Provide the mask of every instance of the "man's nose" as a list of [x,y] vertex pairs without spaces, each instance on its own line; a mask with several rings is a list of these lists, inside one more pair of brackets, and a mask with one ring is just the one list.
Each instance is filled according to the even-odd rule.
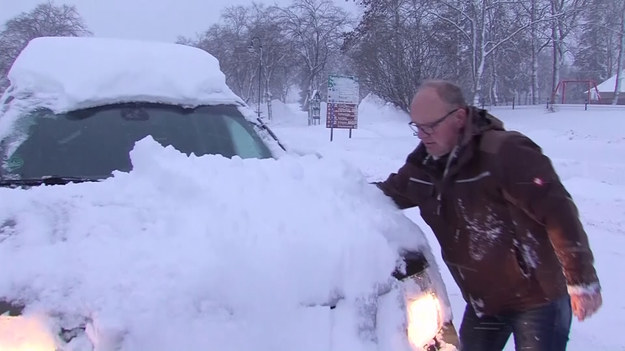
[[413,134],[418,137],[421,140],[428,138],[430,135],[426,133],[421,129],[418,130],[418,131]]

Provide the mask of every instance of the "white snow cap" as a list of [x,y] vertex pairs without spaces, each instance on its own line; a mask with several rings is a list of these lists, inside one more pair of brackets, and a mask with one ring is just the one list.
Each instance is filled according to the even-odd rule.
[[18,57],[9,72],[8,77],[11,82],[11,94],[19,98],[26,97],[58,113],[76,109],[120,102],[140,101],[172,103],[191,107],[204,104],[238,103],[242,100],[232,92],[225,82],[225,75],[220,71],[218,59],[198,48],[177,44],[88,37],[40,37],[32,40]]

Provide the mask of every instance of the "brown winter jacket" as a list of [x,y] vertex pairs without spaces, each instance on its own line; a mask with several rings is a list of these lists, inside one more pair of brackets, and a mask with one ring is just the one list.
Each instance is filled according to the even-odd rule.
[[440,243],[443,258],[467,302],[473,306],[477,313],[491,315],[509,311],[518,311],[542,304],[567,294],[567,285],[575,286],[598,285],[593,259],[586,234],[578,218],[578,212],[570,196],[561,183],[549,160],[535,143],[521,133],[504,130],[501,122],[483,110],[472,107],[467,109],[469,123],[458,145],[448,157],[434,161],[421,143],[408,157],[405,165],[378,186],[402,208],[419,206],[423,218],[432,229]]

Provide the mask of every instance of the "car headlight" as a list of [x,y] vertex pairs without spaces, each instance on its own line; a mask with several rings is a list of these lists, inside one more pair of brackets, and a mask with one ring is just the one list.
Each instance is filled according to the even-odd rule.
[[437,297],[433,293],[427,292],[416,298],[407,300],[407,315],[408,323],[407,328],[408,338],[411,345],[415,348],[421,348],[434,338],[442,326],[441,319],[441,312],[440,303]]
[[0,316],[0,351],[53,351],[56,349],[55,338],[42,318],[31,316]]
[[440,302],[433,288],[432,282],[427,271],[429,266],[425,257],[421,252],[411,252],[404,255],[404,259],[405,267],[404,272],[397,271],[393,274],[397,279],[401,281],[407,317],[407,333],[410,344],[415,349],[421,349],[433,340],[441,329],[443,325],[443,314]]

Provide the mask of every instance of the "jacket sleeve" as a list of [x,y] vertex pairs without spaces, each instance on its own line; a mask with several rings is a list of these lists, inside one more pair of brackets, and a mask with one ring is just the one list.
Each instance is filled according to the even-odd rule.
[[374,183],[379,188],[397,204],[400,209],[404,209],[417,206],[418,204],[414,197],[408,196],[408,185],[410,181],[409,169],[415,166],[413,166],[407,163],[395,173],[390,174],[385,181]]
[[519,133],[511,133],[502,144],[499,150],[500,168],[503,191],[524,211],[532,218],[545,226],[550,241],[561,264],[569,288],[574,287],[591,287],[599,289],[599,283],[593,264],[594,259],[589,244],[587,236],[580,221],[578,211],[570,195],[562,184],[553,167],[549,158],[543,154],[541,148],[528,138]]

